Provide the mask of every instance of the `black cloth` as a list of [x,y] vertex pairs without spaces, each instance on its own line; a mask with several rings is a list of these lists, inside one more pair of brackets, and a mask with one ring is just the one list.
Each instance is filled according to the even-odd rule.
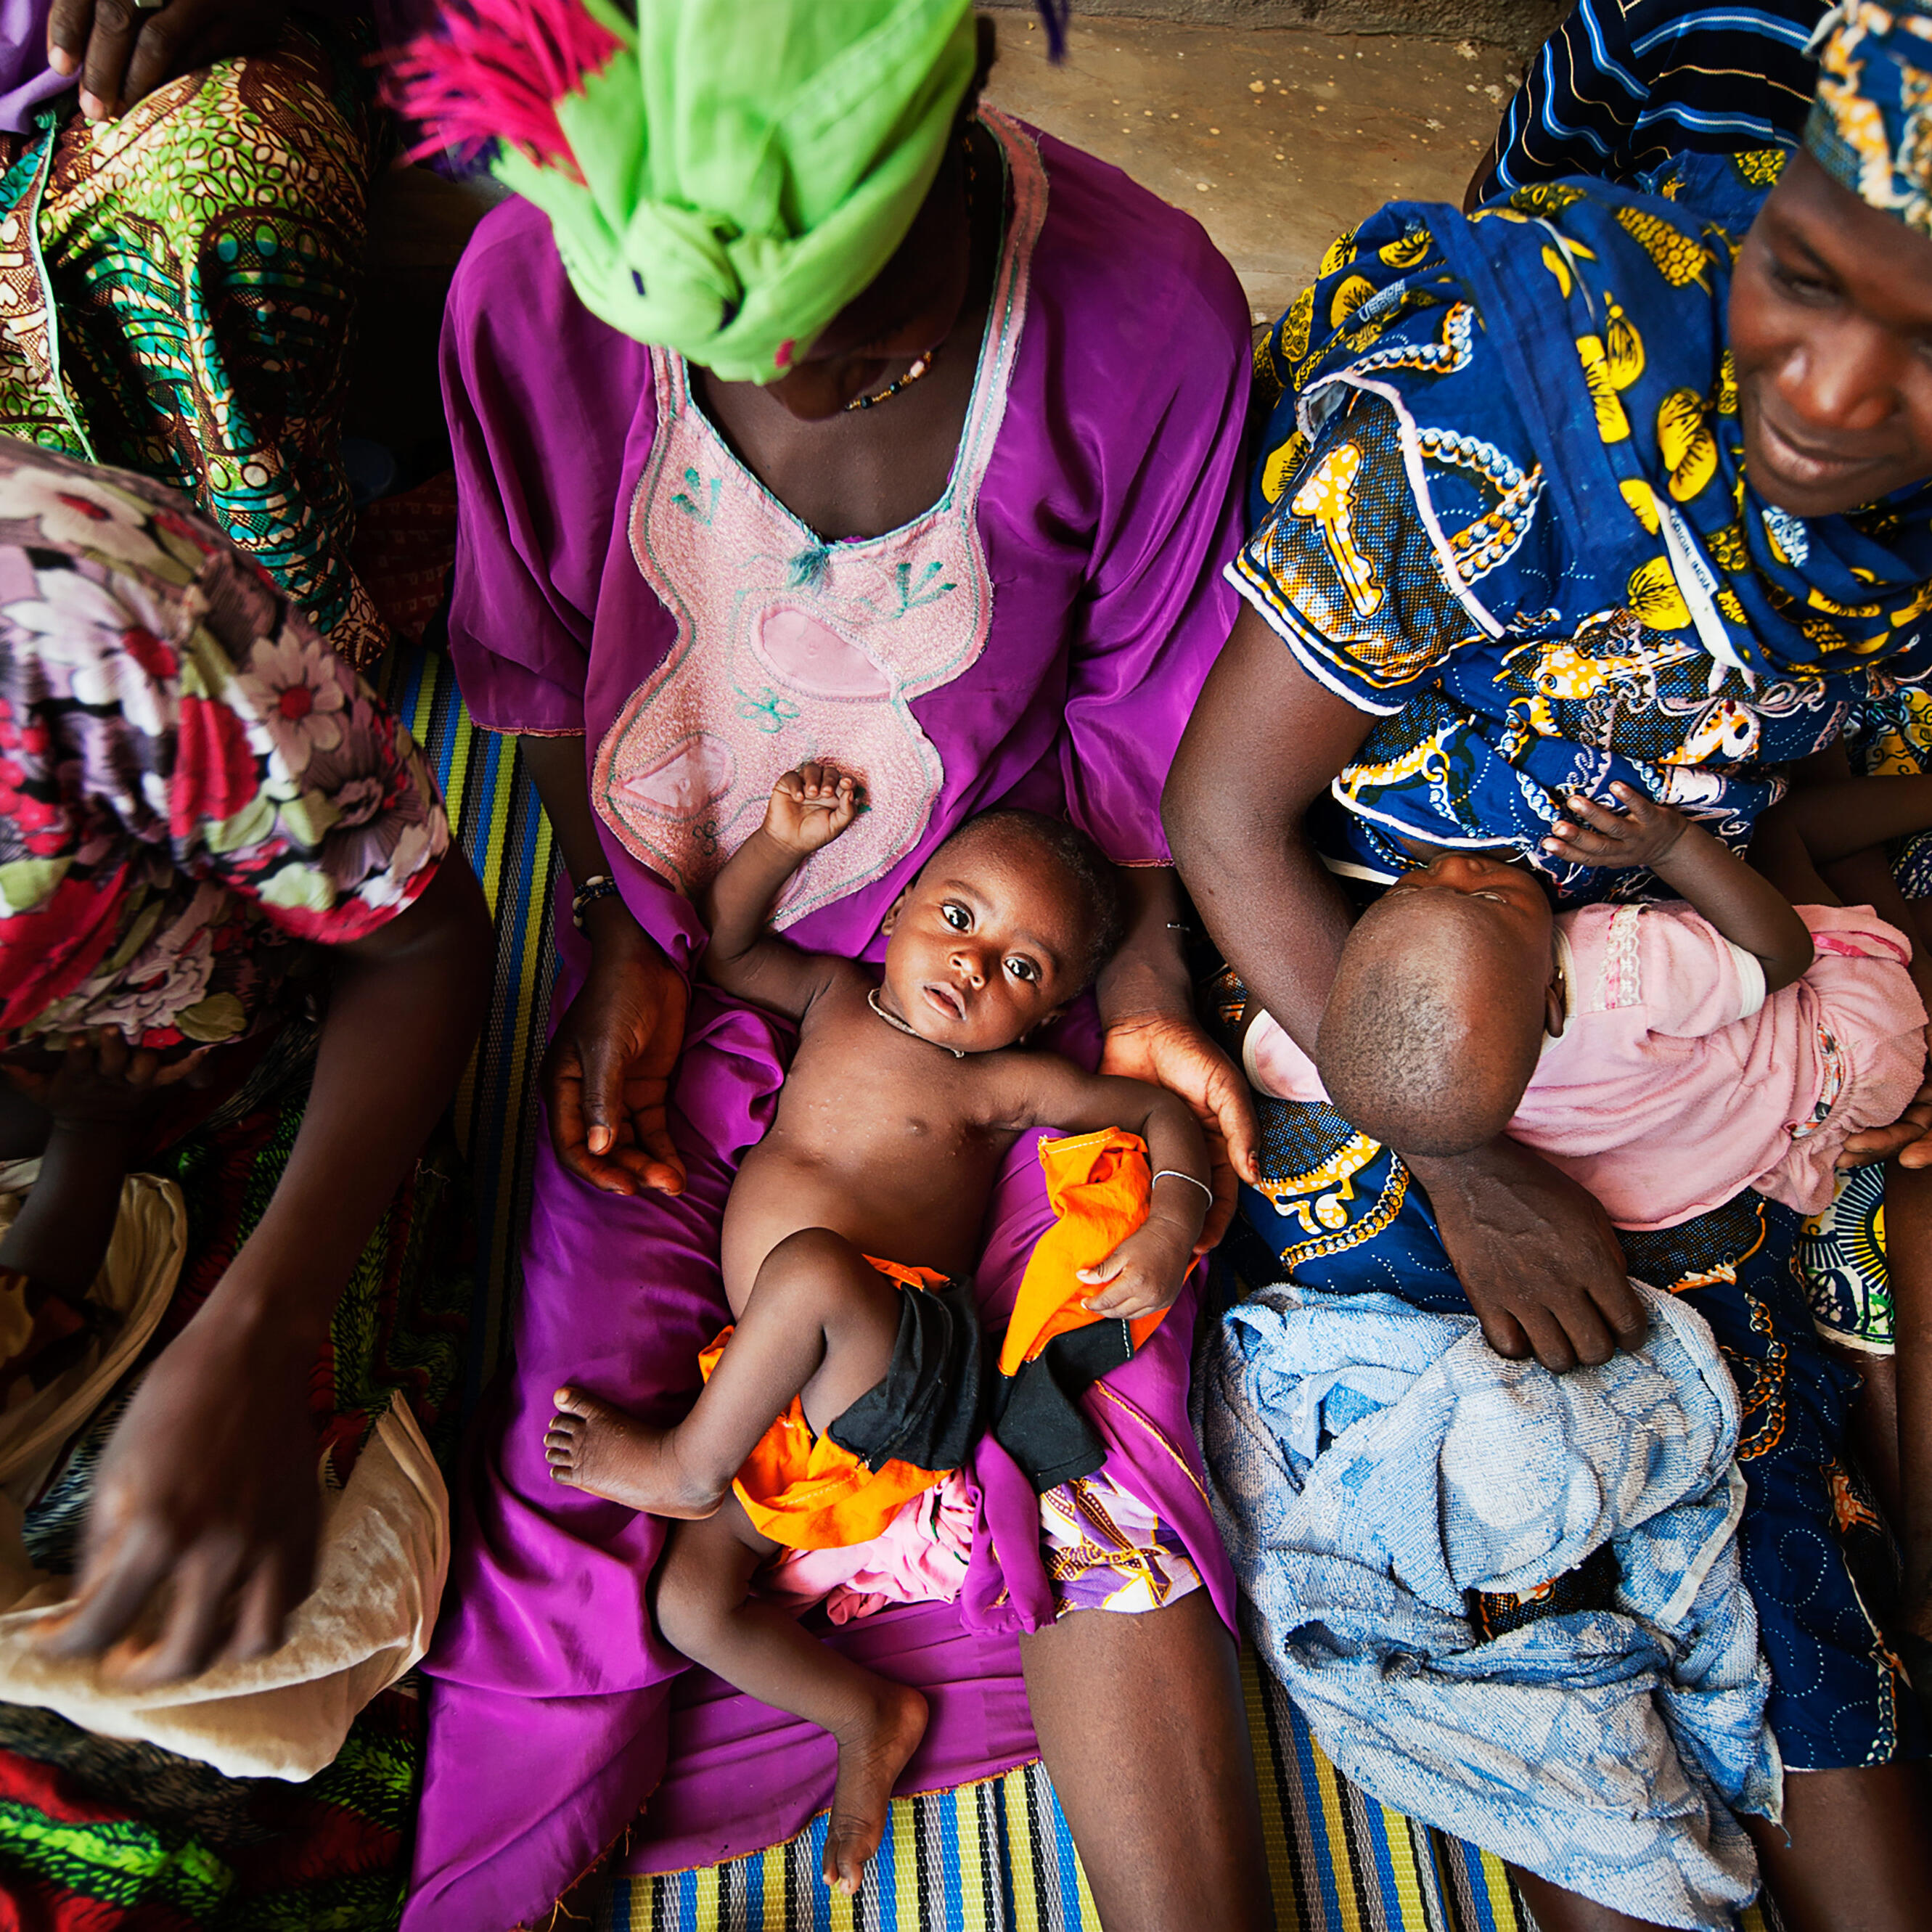
[[899,1324],[886,1376],[830,1423],[826,1432],[832,1441],[874,1471],[890,1460],[927,1471],[946,1472],[960,1467],[985,1431],[986,1402],[982,1333],[970,1283],[950,1281],[934,1289],[902,1287],[899,1296]]
[[1056,1336],[1034,1360],[1024,1364],[1014,1377],[998,1377],[994,1396],[993,1437],[1025,1473],[1036,1490],[1042,1492],[1096,1471],[1105,1460],[1106,1450],[1098,1433],[1078,1406],[1078,1398],[1094,1381],[1129,1360],[1133,1352],[1130,1328],[1125,1320],[1098,1321]]
[[1105,1445],[1078,1400],[1094,1382],[1130,1360],[1133,1352],[1130,1324],[1124,1320],[1097,1321],[1060,1334],[1011,1378],[986,1372],[984,1344],[970,1284],[950,1281],[937,1289],[901,1288],[898,1328],[887,1374],[828,1425],[830,1438],[875,1471],[889,1460],[939,1472],[958,1468],[988,1428],[1040,1492],[1097,1471],[1106,1460]]

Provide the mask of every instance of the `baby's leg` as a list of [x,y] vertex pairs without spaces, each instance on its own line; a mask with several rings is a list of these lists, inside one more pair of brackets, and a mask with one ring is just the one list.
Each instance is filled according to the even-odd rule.
[[654,1604],[660,1633],[678,1651],[762,1702],[806,1718],[831,1732],[838,1742],[837,1778],[822,1867],[826,1883],[855,1894],[885,1828],[892,1787],[926,1728],[928,1706],[919,1692],[864,1670],[812,1637],[782,1610],[748,1595],[756,1567],[779,1546],[757,1533],[736,1498],[728,1498],[718,1513],[705,1521],[680,1523],[673,1532],[656,1576]]
[[886,1375],[898,1330],[899,1288],[870,1265],[848,1240],[826,1230],[814,1228],[792,1234],[772,1250],[761,1266],[730,1343],[688,1417],[670,1430],[650,1428],[572,1385],[560,1390],[545,1442],[553,1478],[655,1514],[691,1520],[712,1514],[749,1452],[795,1396],[803,1395],[806,1418],[819,1431]]

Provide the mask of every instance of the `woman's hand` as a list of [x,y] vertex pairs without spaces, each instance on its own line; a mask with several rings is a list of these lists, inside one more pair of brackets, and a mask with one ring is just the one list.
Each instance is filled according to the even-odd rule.
[[305,1325],[250,1318],[235,1306],[209,1304],[153,1364],[111,1438],[97,1475],[72,1612],[49,1627],[42,1643],[56,1655],[106,1655],[106,1674],[135,1688],[192,1676],[212,1665],[262,1656],[280,1646],[284,1619],[308,1592],[319,1534],[318,1441],[308,1402],[317,1340]]
[[[1932,1068],[1897,1123],[1854,1133],[1845,1142],[1836,1165],[1840,1169],[1854,1168],[1896,1155],[1902,1167],[1914,1169],[1932,1167]],[[1928,1050],[1932,1050],[1932,1023],[1925,1030]]]
[[80,77],[81,112],[91,121],[114,118],[169,80],[226,58],[262,50],[278,40],[286,10],[285,0],[174,0],[158,10],[140,10],[128,0],[54,0],[48,28],[49,63],[58,74]]
[[644,1186],[676,1195],[685,1186],[686,1171],[668,1126],[668,1084],[684,1040],[688,992],[686,982],[615,897],[590,906],[585,916],[593,952],[589,976],[561,1019],[546,1052],[540,1075],[554,1151],[569,1172],[603,1191],[628,1197]]
[[1555,1372],[1606,1361],[1620,1348],[1634,1346],[1646,1334],[1649,1319],[1640,1298],[1630,1284],[1616,1232],[1600,1204],[1586,1190],[1531,1151],[1500,1137],[1470,1155],[1408,1163],[1427,1190],[1444,1245],[1491,1348],[1508,1359],[1532,1354]]
[[1156,1013],[1125,1017],[1108,1027],[1100,1070],[1102,1075],[1131,1077],[1168,1089],[1189,1105],[1209,1141],[1214,1199],[1194,1252],[1204,1254],[1220,1241],[1234,1213],[1238,1179],[1255,1181],[1256,1125],[1251,1095],[1238,1069],[1190,1016]]

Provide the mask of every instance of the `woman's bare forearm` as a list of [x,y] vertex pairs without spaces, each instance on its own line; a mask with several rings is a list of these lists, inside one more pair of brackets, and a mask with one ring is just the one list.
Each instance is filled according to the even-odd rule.
[[241,1320],[293,1349],[319,1346],[344,1286],[376,1224],[448,1102],[482,1024],[494,944],[482,894],[461,852],[453,848],[416,904],[370,939],[334,950],[328,1004],[307,1108],[284,1174],[260,1222],[202,1311],[205,1318]]
[[1178,876],[1172,866],[1122,868],[1120,874],[1126,910],[1126,933],[1121,946],[1097,979],[1095,994],[1103,1025],[1110,1027],[1147,1015],[1192,1015],[1193,1004],[1182,942],[1182,901]]
[[[578,888],[610,869],[592,802],[585,768],[585,739],[580,734],[556,737],[524,736],[518,741],[526,768],[530,774],[571,880]],[[610,894],[593,901],[584,909],[581,928],[594,947],[608,946],[620,954],[628,949],[641,949],[661,958],[656,944],[643,932],[618,895]]]
[[1184,734],[1163,797],[1163,818],[1180,872],[1212,938],[1250,988],[1302,1048],[1312,1053],[1323,1006],[1354,916],[1343,892],[1314,853],[1304,828],[1307,809],[1358,752],[1373,721],[1313,681],[1258,614],[1244,606]]
[[1861,850],[1932,828],[1932,776],[1900,776],[1851,778],[1793,790],[1780,808],[1790,814],[1815,862],[1822,866]]
[[567,870],[577,886],[608,869],[590,796],[585,768],[586,742],[582,734],[565,736],[521,736],[518,741],[524,764],[535,784]]

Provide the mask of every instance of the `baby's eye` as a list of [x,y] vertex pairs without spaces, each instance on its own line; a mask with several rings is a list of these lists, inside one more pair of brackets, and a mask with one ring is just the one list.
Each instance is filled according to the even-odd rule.
[[966,908],[956,903],[947,902],[942,906],[942,916],[947,924],[956,931],[964,932],[970,925],[970,916]]
[[1029,983],[1036,982],[1040,977],[1039,968],[1029,959],[1016,957],[1006,962],[1007,969],[1016,978]]

